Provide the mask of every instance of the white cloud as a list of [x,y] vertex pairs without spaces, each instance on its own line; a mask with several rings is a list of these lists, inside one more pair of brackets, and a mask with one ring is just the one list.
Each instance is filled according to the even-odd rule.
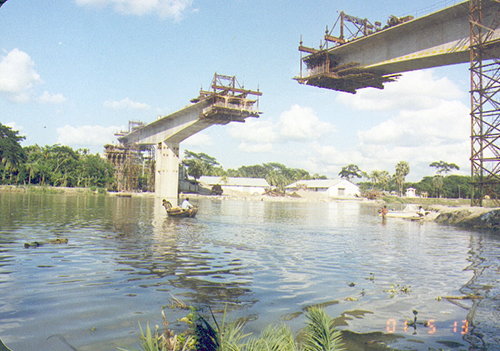
[[355,94],[341,94],[337,95],[336,101],[357,110],[370,110],[375,111],[400,110],[404,109],[413,110],[428,109],[440,104],[441,100],[459,99],[464,97],[465,93],[460,90],[457,86],[446,77],[440,78],[436,78],[433,70],[420,70],[405,73],[399,78],[397,82],[387,83],[383,90],[375,89],[361,89]]
[[155,13],[162,18],[172,18],[176,21],[181,21],[183,14],[192,4],[192,0],[76,0],[76,4],[83,6],[104,7],[110,4],[117,12],[124,14],[138,15],[139,16]]
[[34,69],[34,63],[28,54],[16,48],[11,51],[5,56],[3,56],[0,62],[0,92],[6,94],[9,100],[17,102],[25,102],[29,101],[30,97],[29,93],[31,88],[36,84],[41,82],[41,79],[39,75]]
[[290,109],[282,113],[278,123],[267,121],[252,119],[247,119],[245,123],[241,124],[233,124],[229,126],[229,135],[236,139],[242,140],[239,146],[239,151],[250,152],[271,152],[273,149],[273,143],[300,142],[306,142],[317,139],[326,134],[330,134],[335,132],[335,127],[329,123],[320,121],[315,112],[312,108],[293,105]]
[[402,160],[410,162],[410,178],[417,180],[432,173],[428,166],[432,162],[442,160],[458,164],[464,171],[470,167],[468,160],[470,153],[470,108],[461,100],[468,96],[456,85],[448,79],[436,77],[432,70],[405,73],[399,82],[388,84],[385,90],[366,90],[355,96],[344,94],[338,96],[337,101],[361,110],[388,110],[388,119],[366,130],[359,130],[357,134],[359,141],[357,149],[362,157],[358,164],[360,168],[368,172],[375,169],[393,172],[395,164]]
[[234,123],[230,124],[228,132],[232,137],[238,139],[254,143],[266,143],[276,141],[278,134],[274,131],[275,127],[272,122],[268,121],[253,119],[246,119],[245,123]]
[[290,109],[282,113],[278,123],[274,123],[270,121],[266,121],[251,119],[247,119],[245,123],[241,124],[232,124],[229,129],[229,134],[234,138],[249,142],[256,144],[264,144],[276,142],[299,141],[306,141],[315,140],[323,135],[335,132],[335,127],[329,123],[320,121],[313,109],[308,107],[302,107],[298,105],[293,105]]
[[313,141],[307,145],[307,147],[299,149],[296,153],[298,160],[301,160],[298,166],[307,170],[311,173],[329,174],[335,178],[342,167],[352,163],[360,165],[365,163],[368,160],[357,150],[350,150],[342,151],[330,145],[322,145],[317,141]]
[[135,102],[131,100],[127,97],[119,101],[111,101],[109,100],[104,102],[104,107],[111,109],[118,110],[126,109],[141,110],[149,110],[150,106],[149,105],[145,103]]
[[[290,142],[297,142],[302,145],[313,140],[316,140],[327,133],[335,132],[335,127],[329,123],[320,121],[315,112],[312,108],[304,107],[297,105],[293,105],[290,109],[282,113],[278,122],[267,121],[254,119],[247,119],[246,123],[240,124],[235,123],[230,125],[228,131],[229,135],[235,139],[239,139],[240,143],[238,147],[238,151],[249,153],[275,153],[277,152],[274,144],[287,144]],[[287,153],[296,153],[291,146],[287,147]]]
[[60,104],[64,103],[67,99],[61,94],[60,93],[58,94],[52,95],[45,91],[37,100],[38,102],[43,103],[49,103]]
[[238,150],[243,152],[254,153],[268,153],[272,151],[273,149],[273,144],[268,142],[260,143],[251,143],[241,142],[238,147]]
[[290,110],[286,111],[281,114],[278,126],[280,136],[286,140],[309,140],[318,138],[323,135],[335,132],[335,128],[332,124],[325,122],[321,122],[316,115],[315,111],[311,108],[307,107],[302,107],[298,105],[293,105]]
[[95,126],[86,126],[74,127],[66,124],[64,127],[57,128],[58,139],[57,143],[73,147],[81,147],[102,146],[106,144],[111,143],[117,138],[114,135],[117,131],[125,129],[122,127],[114,126],[106,127],[94,125]]
[[191,136],[183,141],[183,147],[184,145],[193,146],[209,146],[213,144],[212,140],[209,135],[201,132],[200,132]]
[[[435,174],[429,167],[430,162],[442,160],[455,163],[461,167],[457,174],[468,174],[470,167],[470,109],[467,103],[467,94],[447,78],[436,77],[432,71],[406,73],[400,82],[392,83],[391,88],[385,90],[367,89],[356,95],[339,94],[336,102],[345,103],[354,110],[375,111],[382,109],[387,112],[387,118],[376,125],[364,128],[354,125],[357,130],[353,142],[332,145],[326,140],[318,140],[311,135],[321,135],[325,129],[330,136],[335,127],[327,124],[318,130],[317,126],[322,124],[312,110],[295,106],[282,114],[278,125],[283,128],[277,132],[279,141],[304,140],[310,143],[286,144],[288,153],[294,155],[291,166],[306,169],[311,173],[326,174],[331,177],[336,177],[341,168],[349,164],[357,164],[362,171],[385,170],[394,173],[396,164],[400,161],[408,161],[410,165],[409,181],[419,181],[423,176]],[[364,117],[370,117],[370,112],[363,112]],[[308,125],[309,120],[314,124]],[[290,129],[286,122],[290,122]]]

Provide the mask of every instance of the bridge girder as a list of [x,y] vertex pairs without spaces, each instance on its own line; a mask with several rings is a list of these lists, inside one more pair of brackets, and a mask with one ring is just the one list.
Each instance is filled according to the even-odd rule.
[[[470,38],[469,13],[469,5],[466,1],[416,19],[390,17],[386,27],[373,26],[361,36],[352,38],[343,38],[342,34],[335,40],[329,40],[333,37],[330,32],[325,34],[325,44],[318,49],[307,48],[300,42],[299,51],[308,54],[301,58],[301,74],[295,78],[299,83],[324,88],[352,93],[362,88],[372,87],[382,89],[385,83],[395,81],[401,72],[453,64],[470,62],[469,44]],[[498,4],[497,0],[483,0],[483,26],[491,26],[494,21],[493,11]],[[500,29],[495,28],[491,39],[500,39]],[[494,55],[500,55],[500,49],[496,47],[490,52]],[[328,42],[334,42],[334,47],[328,47]],[[305,64],[306,72],[302,69]]]

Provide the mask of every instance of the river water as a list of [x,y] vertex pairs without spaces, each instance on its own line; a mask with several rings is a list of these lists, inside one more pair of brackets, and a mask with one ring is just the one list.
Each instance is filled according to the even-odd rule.
[[[257,333],[270,323],[287,323],[295,333],[304,325],[304,310],[313,305],[322,305],[351,343],[349,350],[372,350],[385,344],[400,350],[426,350],[430,348],[450,350],[500,350],[500,234],[492,232],[469,231],[431,223],[421,223],[389,218],[383,224],[374,206],[356,202],[281,202],[202,199],[198,201],[200,209],[196,218],[179,220],[166,217],[159,201],[151,198],[125,198],[101,196],[0,193],[0,339],[14,351],[45,350],[77,350],[115,350],[119,347],[135,347],[140,324],[161,325],[161,309],[171,303],[172,295],[195,307],[217,312],[227,308],[231,319],[242,317],[249,319],[245,331]],[[182,324],[175,321],[188,313],[183,310],[166,308],[165,313],[173,328],[181,330]],[[25,248],[23,243],[67,237],[68,244],[48,244],[35,248]],[[414,318],[413,310],[418,311],[417,320],[429,325],[405,326],[405,321]],[[462,296],[472,294],[483,298],[465,300],[438,298],[445,296]]]

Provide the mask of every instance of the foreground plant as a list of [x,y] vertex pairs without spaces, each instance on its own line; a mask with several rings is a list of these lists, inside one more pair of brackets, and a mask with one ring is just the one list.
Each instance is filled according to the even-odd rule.
[[[145,335],[141,327],[141,351],[262,351],[344,351],[341,332],[334,329],[334,321],[322,308],[311,308],[306,314],[307,324],[300,334],[300,342],[296,341],[289,327],[285,325],[270,325],[257,337],[243,331],[244,324],[243,320],[227,321],[227,311],[223,313],[222,322],[218,322],[212,312],[213,325],[193,309],[186,317],[180,320],[187,322],[190,327],[186,332],[176,335],[168,329],[168,324],[162,311],[164,322],[165,332],[160,335],[157,328],[153,334],[148,324]],[[136,350],[119,349],[123,351],[140,351]]]
[[311,308],[307,314],[308,323],[304,330],[303,335],[305,340],[303,350],[306,351],[338,351],[343,350],[342,335],[340,331],[335,330],[334,325],[334,320],[329,316],[328,316],[324,310],[317,308]]
[[141,335],[140,336],[140,350],[134,349],[130,349],[118,348],[118,350],[125,351],[182,351],[195,350],[195,341],[193,337],[189,335],[182,334],[176,335],[173,331],[168,329],[168,323],[162,309],[164,332],[160,333],[158,326],[153,333],[151,330],[148,322],[146,328],[146,334],[139,323]]

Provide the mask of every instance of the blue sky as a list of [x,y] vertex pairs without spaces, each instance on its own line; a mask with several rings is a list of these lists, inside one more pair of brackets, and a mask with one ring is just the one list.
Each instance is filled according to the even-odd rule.
[[267,0],[55,0],[45,1],[9,0],[0,9],[0,124],[10,125],[26,138],[22,145],[52,145],[57,143],[102,153],[104,144],[116,143],[115,132],[127,128],[129,119],[148,123],[188,105],[191,98],[198,97],[199,89],[208,87],[215,72],[236,77],[245,88],[263,91],[259,103],[262,117],[224,126],[213,126],[181,143],[181,150],[204,152],[216,158],[225,169],[270,162],[277,162],[335,178],[343,166],[354,163],[364,171],[386,170],[393,174],[395,164],[403,159],[411,164],[408,180],[415,181],[433,173],[429,163],[442,160],[459,164],[461,174],[470,174],[469,70],[466,64],[405,73],[396,83],[387,84],[385,90],[363,89],[354,95],[301,85],[291,78],[299,74],[299,53],[297,49],[301,35],[306,46],[318,47],[327,25],[332,28],[341,10],[355,16],[385,23],[389,15],[413,15],[417,17],[453,4],[453,0],[444,1],[428,0],[415,1]]

